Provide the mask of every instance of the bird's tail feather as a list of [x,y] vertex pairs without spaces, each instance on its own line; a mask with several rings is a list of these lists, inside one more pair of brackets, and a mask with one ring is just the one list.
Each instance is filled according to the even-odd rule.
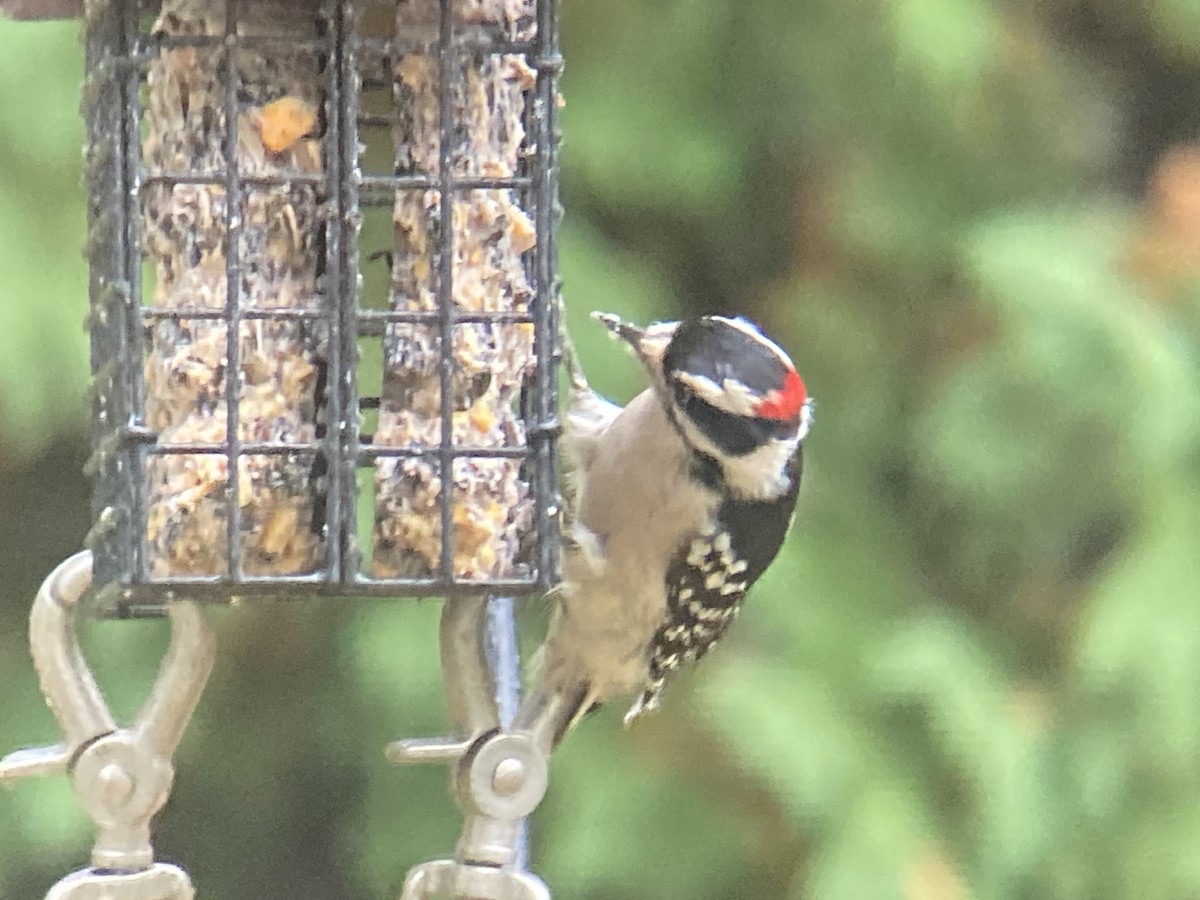
[[566,689],[548,689],[544,682],[538,682],[523,702],[513,725],[515,729],[530,732],[546,753],[556,748],[570,730],[593,708],[598,706],[588,684],[573,685]]

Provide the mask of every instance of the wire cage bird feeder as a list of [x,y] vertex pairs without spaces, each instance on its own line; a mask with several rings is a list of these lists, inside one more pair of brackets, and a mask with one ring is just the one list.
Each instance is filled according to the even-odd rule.
[[218,599],[259,594],[424,595],[538,592],[554,584],[557,566],[555,434],[557,335],[554,241],[556,52],[551,0],[409,0],[374,7],[310,0],[176,0],[149,11],[132,0],[111,0],[88,7],[86,104],[94,388],[94,579],[105,605],[121,614],[160,604],[173,593]]
[[[387,750],[393,762],[440,760],[456,765],[456,796],[468,817],[455,858],[413,869],[404,896],[549,897],[541,883],[521,871],[521,823],[545,791],[548,739],[529,710],[519,735],[502,727],[514,714],[519,671],[509,598],[548,591],[558,580],[557,368],[561,357],[556,265],[558,50],[555,0],[156,0],[89,0],[85,6],[86,76],[84,88],[92,393],[93,514],[87,549],[56,570],[35,602],[30,635],[44,690],[67,736],[66,745],[14,753],[0,763],[0,780],[66,769],[99,828],[92,869],[62,881],[53,896],[191,896],[182,871],[152,861],[147,825],[169,790],[170,757],[212,665],[213,645],[199,602],[260,597],[446,596],[440,645],[456,736],[398,741]],[[170,615],[174,639],[158,683],[133,729],[117,729],[73,641],[74,612],[87,600],[103,616]],[[78,14],[70,0],[0,0],[4,12],[29,19]]]

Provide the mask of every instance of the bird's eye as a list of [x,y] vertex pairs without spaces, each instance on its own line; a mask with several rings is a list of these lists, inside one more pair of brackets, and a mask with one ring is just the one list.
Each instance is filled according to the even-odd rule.
[[795,438],[799,431],[802,418],[798,415],[787,419],[773,420],[773,424],[774,430],[773,437],[778,440],[789,440]]

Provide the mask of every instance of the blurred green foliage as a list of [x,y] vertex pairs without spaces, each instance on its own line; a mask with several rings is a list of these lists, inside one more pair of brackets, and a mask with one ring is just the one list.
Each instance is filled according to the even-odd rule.
[[[1200,20],[1194,0],[564,0],[564,271],[569,320],[596,385],[625,400],[640,377],[585,318],[595,308],[640,319],[719,310],[751,314],[793,351],[818,405],[795,532],[727,644],[673,691],[663,713],[625,733],[612,710],[584,724],[554,759],[553,788],[535,822],[535,866],[562,898],[693,900],[739,897],[817,900],[1179,900],[1200,895],[1200,289],[1200,102]],[[206,897],[394,897],[407,865],[451,850],[458,825],[439,770],[390,770],[379,751],[387,740],[444,728],[436,655],[437,603],[347,605],[299,603],[225,612],[219,670],[180,753],[177,790],[156,831],[160,853],[184,862]],[[76,107],[81,59],[74,25],[0,25],[0,517],[10,536],[0,544],[7,588],[0,609],[0,743],[9,748],[55,739],[24,649],[24,613],[43,574],[79,544],[87,525],[83,435],[85,277]],[[63,778],[23,784],[0,798],[0,898],[34,896],[84,860],[88,832]],[[118,710],[136,709],[164,646],[159,625],[97,624],[87,645]],[[536,634],[546,607],[531,602],[525,622]]]

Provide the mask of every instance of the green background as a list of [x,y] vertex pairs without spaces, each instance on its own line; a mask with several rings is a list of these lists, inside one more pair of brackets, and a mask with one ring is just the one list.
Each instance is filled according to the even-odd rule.
[[[725,645],[671,692],[663,712],[624,732],[614,710],[589,719],[554,758],[552,790],[535,819],[534,866],[563,900],[752,898],[810,900],[1186,900],[1200,896],[1200,238],[1200,106],[1200,4],[1185,0],[563,0],[565,46],[562,265],[570,320],[594,382],[622,401],[640,387],[637,369],[585,319],[596,308],[638,319],[717,311],[752,315],[792,352],[817,404],[798,519],[789,542]],[[179,753],[176,792],[155,828],[158,854],[184,864],[206,898],[394,898],[408,865],[450,852],[459,827],[440,768],[390,769],[381,754],[387,740],[445,730],[436,655],[437,602],[261,604],[221,613],[219,666]],[[0,750],[58,740],[27,656],[24,618],[41,578],[81,543],[87,524],[83,227],[77,106],[82,61],[75,23],[0,25]],[[33,898],[86,860],[90,831],[64,778],[44,778],[0,793],[0,898]],[[85,644],[116,711],[130,716],[152,680],[165,640],[161,623],[102,623],[89,629]],[[541,627],[545,605],[529,604],[528,628]]]

